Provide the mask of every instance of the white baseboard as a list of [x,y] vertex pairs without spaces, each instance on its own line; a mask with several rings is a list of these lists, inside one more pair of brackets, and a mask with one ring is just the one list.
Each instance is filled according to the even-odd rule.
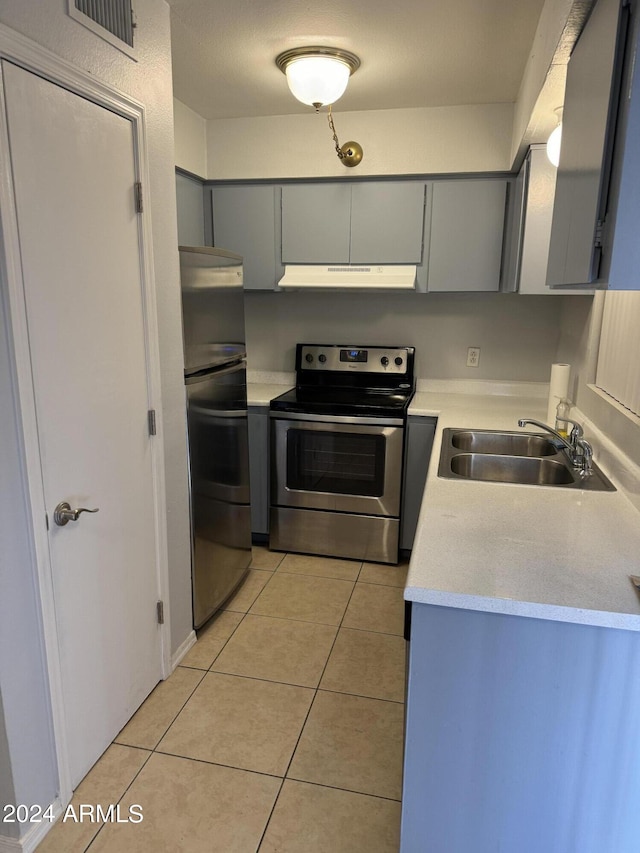
[[[181,661],[196,642],[197,639],[195,631],[192,630],[180,646],[172,656],[171,661],[171,666],[173,671],[178,666]],[[0,853],[2,853],[1,849]]]
[[61,801],[57,798],[49,807],[54,816],[52,821],[46,820],[32,825],[25,834],[18,839],[11,838],[7,836],[0,835],[0,853],[32,853],[45,837],[62,813],[63,809]]
[[22,843],[19,840],[11,838],[7,836],[1,835],[0,838],[0,853],[22,853],[23,849]]

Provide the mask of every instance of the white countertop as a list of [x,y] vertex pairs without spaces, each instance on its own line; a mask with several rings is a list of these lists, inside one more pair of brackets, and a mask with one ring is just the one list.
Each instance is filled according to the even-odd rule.
[[[533,388],[534,396],[476,395],[461,393],[417,392],[408,414],[438,416],[438,426],[404,595],[405,599],[421,603],[640,631],[640,596],[629,579],[630,574],[640,575],[640,515],[623,492],[588,492],[574,489],[443,479],[437,476],[442,434],[444,427],[516,430],[519,417],[546,418],[546,400]],[[596,461],[618,486],[612,471],[596,456]]]
[[271,400],[295,386],[295,373],[256,370],[247,369],[247,397],[249,406],[268,406]]
[[290,384],[260,383],[252,383],[247,383],[247,397],[249,406],[269,406],[271,400],[290,389],[294,385]]

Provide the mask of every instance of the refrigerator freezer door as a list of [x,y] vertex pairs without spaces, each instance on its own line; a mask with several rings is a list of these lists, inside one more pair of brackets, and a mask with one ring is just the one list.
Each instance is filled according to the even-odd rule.
[[218,249],[181,247],[180,254],[185,372],[189,374],[236,361],[245,356],[244,301],[242,259],[238,256]]

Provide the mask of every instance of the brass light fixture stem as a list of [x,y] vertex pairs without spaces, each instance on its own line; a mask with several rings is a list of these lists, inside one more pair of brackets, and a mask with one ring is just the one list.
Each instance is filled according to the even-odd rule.
[[341,146],[340,145],[333,119],[331,104],[328,105],[328,120],[332,135],[337,155],[343,164],[348,167],[354,167],[360,163],[363,157],[363,148],[356,142],[350,141]]

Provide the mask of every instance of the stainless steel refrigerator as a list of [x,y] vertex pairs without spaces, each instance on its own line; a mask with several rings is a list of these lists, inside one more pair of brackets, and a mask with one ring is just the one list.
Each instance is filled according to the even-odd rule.
[[242,258],[230,252],[209,247],[180,247],[180,257],[190,475],[193,602],[194,628],[200,628],[230,595],[246,575],[251,558],[251,541],[247,403]]

